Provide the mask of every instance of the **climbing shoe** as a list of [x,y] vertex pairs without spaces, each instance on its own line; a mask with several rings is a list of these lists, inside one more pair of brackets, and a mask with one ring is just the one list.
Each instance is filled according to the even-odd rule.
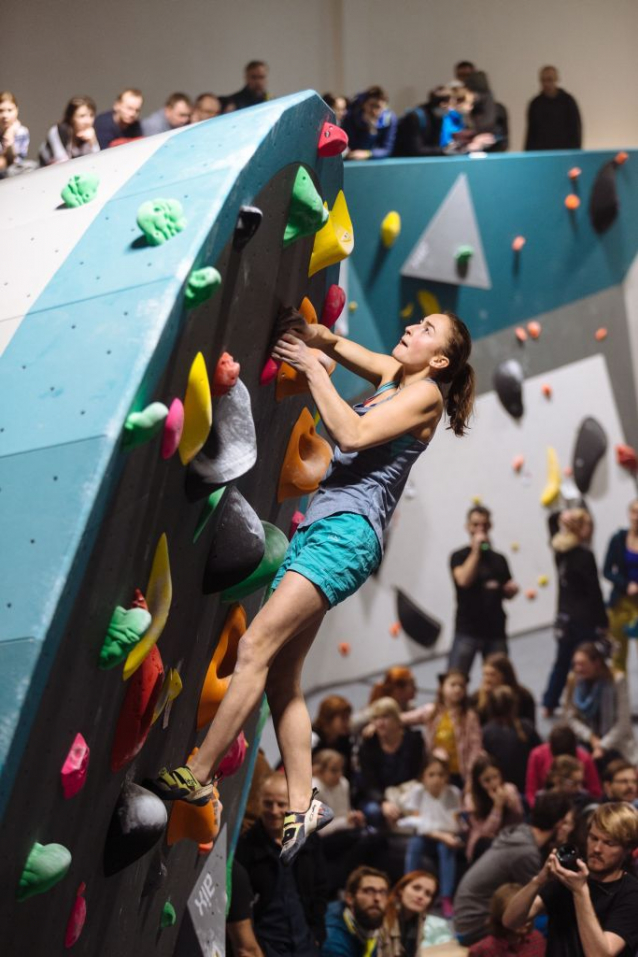
[[301,812],[287,811],[284,818],[282,848],[280,855],[280,859],[284,865],[288,866],[292,863],[310,834],[321,829],[331,822],[334,816],[332,809],[316,798],[317,789],[313,789],[309,806],[307,810]]
[[184,766],[171,770],[163,768],[155,779],[145,781],[144,785],[164,801],[183,800],[191,804],[202,806],[209,802],[214,789],[214,782],[202,786],[188,767]]

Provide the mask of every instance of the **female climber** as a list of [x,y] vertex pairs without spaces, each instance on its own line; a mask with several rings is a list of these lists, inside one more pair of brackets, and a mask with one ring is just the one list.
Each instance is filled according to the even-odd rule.
[[[266,691],[287,779],[290,811],[285,816],[281,859],[290,864],[311,832],[328,824],[333,812],[313,795],[311,781],[311,725],[301,688],[302,665],[327,610],[354,593],[380,564],[384,535],[414,462],[429,444],[445,408],[451,431],[462,437],[473,405],[474,373],[468,362],[472,342],[466,325],[454,313],[434,314],[407,328],[390,356],[377,354],[318,325],[307,326],[298,314],[273,348],[273,356],[305,374],[320,416],[336,447],[333,461],[290,545],[272,586],[272,593],[239,642],[237,660],[231,683],[198,751],[184,767],[161,771],[151,787],[164,800],[182,799],[194,804],[205,804],[211,795],[213,771]],[[372,383],[376,391],[364,402],[351,407],[338,394],[330,380],[325,364],[327,356]]]

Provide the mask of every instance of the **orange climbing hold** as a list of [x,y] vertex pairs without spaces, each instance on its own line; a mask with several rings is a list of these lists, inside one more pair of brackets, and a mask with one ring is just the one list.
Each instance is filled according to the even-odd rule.
[[[309,388],[307,378],[304,373],[297,370],[287,363],[282,361],[277,374],[275,397],[277,401],[281,401],[285,397],[302,394],[309,392]],[[310,349],[310,352],[322,359],[322,363],[327,369],[329,375],[332,375],[336,367],[336,362],[326,357],[324,353],[317,349]]]
[[536,339],[540,337],[542,329],[541,324],[537,321],[531,321],[527,323],[527,330],[531,338]]
[[524,236],[516,236],[512,242],[512,250],[517,253],[521,251],[525,244],[526,240]]
[[288,498],[295,498],[315,491],[326,472],[332,458],[332,451],[328,442],[317,434],[312,416],[308,409],[304,408],[293,428],[285,455],[280,474],[277,500],[281,503]]
[[597,329],[595,333],[595,339],[598,341],[602,341],[607,338],[608,334],[608,328],[602,327]]
[[139,752],[145,743],[151,726],[156,704],[161,691],[164,677],[164,668],[159,650],[155,644],[131,679],[119,716],[111,752],[111,771],[118,771],[131,761]]
[[522,469],[525,461],[524,455],[518,455],[513,458],[512,463],[512,468],[515,472],[519,473]]
[[236,603],[232,605],[228,612],[205,678],[200,698],[197,716],[197,728],[200,729],[212,721],[227,690],[236,662],[238,644],[247,627],[246,614],[241,604]]
[[217,364],[213,379],[212,396],[221,396],[225,395],[236,385],[240,372],[240,364],[234,361],[233,357],[227,352],[223,352]]
[[343,643],[339,643],[338,648],[339,654],[345,657],[349,655],[351,650],[350,644],[346,642],[341,642]]
[[389,633],[391,637],[395,638],[399,637],[401,630],[401,625],[399,621],[396,621],[391,624],[389,628]]
[[553,392],[552,386],[548,383],[543,383],[541,387],[542,394],[548,399],[552,398]]
[[525,597],[529,600],[531,601],[536,599],[537,595],[537,593],[536,589],[532,588],[528,588],[524,593]]
[[580,205],[580,199],[577,195],[573,194],[568,194],[564,202],[566,208],[571,211],[575,211]]
[[528,336],[526,330],[522,327],[518,326],[515,330],[515,334],[518,341],[522,343],[528,340]]
[[[166,837],[167,844],[171,846],[182,840],[188,839],[199,844],[212,844],[219,834],[221,822],[221,807],[218,789],[214,787],[210,801],[202,806],[193,805],[185,801],[175,801],[172,806],[167,828]],[[198,752],[198,748],[194,748],[189,758],[190,761]]]
[[572,167],[568,173],[568,177],[572,180],[576,180],[581,176],[582,170],[578,167]]
[[318,320],[316,311],[310,299],[306,297],[304,297],[299,307],[299,312],[309,325],[317,324]]
[[625,151],[619,151],[614,158],[614,163],[618,166],[623,165],[629,158],[629,154]]

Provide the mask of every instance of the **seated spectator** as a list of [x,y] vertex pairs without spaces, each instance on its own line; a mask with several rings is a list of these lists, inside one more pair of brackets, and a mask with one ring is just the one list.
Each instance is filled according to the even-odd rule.
[[462,878],[454,900],[455,914],[455,926],[460,942],[468,946],[482,939],[488,930],[489,909],[492,895],[504,882],[526,884],[541,869],[541,850],[552,845],[559,826],[570,810],[570,803],[565,794],[549,792],[538,799],[531,814],[530,824],[520,824],[503,830],[496,838],[489,849],[471,867]]
[[183,127],[190,123],[193,106],[190,99],[185,93],[175,92],[169,96],[165,103],[164,107],[142,119],[141,124],[143,136],[149,136],[167,132],[171,130]]
[[201,93],[195,101],[190,122],[192,124],[213,118],[221,114],[221,101],[214,93]]
[[140,120],[141,109],[143,104],[143,93],[137,88],[127,88],[119,94],[111,110],[98,114],[95,120],[95,132],[101,149],[105,149],[115,140],[139,138],[143,135]]
[[495,837],[505,828],[522,822],[524,817],[523,806],[517,789],[512,783],[504,782],[502,773],[498,764],[490,755],[480,755],[472,766],[470,791],[465,795],[465,807],[469,814],[469,831],[467,839],[466,852],[469,861],[474,863],[491,844]]
[[335,123],[341,127],[348,108],[348,102],[346,97],[338,94],[334,95],[330,93],[325,93],[322,97],[324,101],[333,111],[335,115]]
[[402,714],[401,719],[408,726],[423,724],[426,744],[428,752],[443,758],[448,764],[452,782],[462,788],[472,766],[481,751],[482,743],[481,729],[477,714],[468,707],[467,676],[457,669],[452,669],[438,676],[439,686],[436,701]]
[[417,957],[422,947],[450,942],[454,940],[446,921],[430,916],[428,925],[428,910],[435,899],[437,888],[437,881],[433,874],[423,871],[415,870],[402,877],[390,893],[385,915],[379,950],[381,957]]
[[527,763],[531,750],[542,742],[533,724],[526,719],[518,717],[518,698],[512,688],[502,685],[491,692],[488,703],[488,720],[483,729],[483,745],[485,750],[492,755],[503,772],[506,780],[514,784],[520,792],[524,793]]
[[0,94],[0,178],[16,175],[37,164],[30,163],[27,159],[30,138],[29,131],[19,120],[19,110],[17,100],[11,92],[3,90]]
[[401,711],[407,711],[416,693],[416,683],[411,669],[404,666],[393,666],[386,672],[382,681],[376,683],[372,688],[369,699],[370,705],[381,698],[392,697],[397,703]]
[[525,795],[530,808],[534,805],[537,792],[544,788],[546,779],[553,759],[561,755],[569,755],[577,758],[583,767],[584,773],[584,787],[594,800],[598,800],[602,795],[599,776],[590,753],[581,747],[577,746],[577,739],[572,729],[566,724],[557,724],[552,728],[547,742],[539,745],[532,750],[528,760],[526,776]]
[[560,791],[568,795],[575,810],[579,810],[592,803],[592,796],[583,788],[584,776],[584,770],[577,758],[569,755],[561,755],[553,760],[548,773],[545,790]]
[[363,865],[351,873],[347,881],[343,901],[336,901],[329,905],[325,923],[326,936],[321,949],[321,957],[377,957],[378,943],[388,897],[390,883],[388,878],[383,872]]
[[328,748],[338,752],[344,757],[344,775],[350,779],[353,744],[353,739],[350,728],[352,709],[351,705],[344,697],[337,695],[330,695],[320,702],[319,709],[313,725],[312,752],[314,756],[318,751]]
[[449,772],[446,762],[436,757],[430,757],[426,764],[421,781],[406,793],[401,802],[401,810],[406,816],[399,822],[399,826],[413,827],[417,833],[409,839],[406,855],[405,866],[406,872],[418,871],[422,867],[424,855],[437,861],[441,888],[441,904],[443,916],[450,919],[453,915],[452,898],[456,884],[457,852],[463,843],[459,835],[460,829],[458,814],[461,810],[461,794],[459,789],[449,783]]
[[582,144],[582,131],[580,114],[575,98],[558,86],[558,70],[552,66],[545,66],[539,72],[541,91],[529,104],[527,114],[527,131],[524,149],[529,151],[540,150],[580,149]]
[[476,72],[475,64],[471,61],[467,60],[463,60],[455,64],[454,71],[455,81],[464,86],[469,76]]
[[267,91],[267,85],[269,69],[267,64],[260,60],[252,60],[244,67],[245,86],[235,93],[221,97],[222,111],[226,113],[260,104],[270,99],[270,95]]
[[427,101],[409,110],[398,120],[397,133],[393,155],[401,157],[424,156],[438,156],[443,155],[441,136],[444,119],[450,110],[452,94],[450,88],[440,85],[430,92]]
[[457,151],[466,152],[482,151],[493,149],[496,145],[497,110],[487,76],[483,71],[476,71],[468,76],[465,81],[465,86],[470,95],[471,108],[467,116],[464,128],[455,134],[454,139]]
[[469,957],[543,957],[546,953],[546,942],[541,933],[533,928],[532,920],[530,919],[515,930],[510,930],[503,925],[503,915],[509,903],[522,887],[518,883],[508,883],[500,886],[494,893],[491,900],[489,912],[488,935],[470,948]]
[[482,669],[482,679],[480,687],[470,698],[470,706],[477,711],[482,725],[488,720],[488,707],[490,693],[496,688],[504,685],[512,689],[515,693],[517,700],[519,718],[527,720],[536,725],[536,709],[534,697],[527,688],[519,684],[514,667],[509,657],[505,653],[497,652],[487,656]]
[[374,733],[362,742],[359,753],[361,776],[361,803],[367,822],[373,826],[394,825],[400,816],[400,808],[384,798],[386,788],[419,779],[423,770],[425,754],[422,734],[402,727],[399,706],[394,699],[387,697],[375,701],[371,708]]
[[252,921],[253,893],[247,871],[235,858],[232,863],[231,874],[231,902],[226,918],[226,952],[231,954],[235,957],[264,957],[255,935]]
[[450,85],[450,100],[446,111],[442,119],[439,141],[445,155],[458,151],[463,142],[457,142],[457,134],[461,134],[467,127],[467,122],[473,106],[474,96],[465,86],[454,80]]
[[346,158],[353,160],[381,159],[392,156],[398,123],[396,115],[388,108],[388,96],[380,86],[372,86],[363,93],[358,95],[349,108],[343,123],[343,127],[349,138],[349,151]]
[[288,805],[288,789],[286,779],[283,774],[276,773],[265,779],[261,789],[261,810],[259,820],[239,838],[235,857],[247,870],[255,897],[253,916],[256,937],[265,957],[278,957],[283,953],[293,953],[302,957],[316,957],[325,936],[324,921],[326,905],[325,864],[318,835],[311,835],[297,856],[294,867],[285,867],[280,860],[284,816]]
[[39,151],[40,166],[53,165],[80,156],[98,152],[100,148],[95,132],[94,126],[96,111],[95,103],[90,97],[78,96],[68,101],[61,123],[51,127]]
[[590,642],[582,644],[574,653],[572,665],[574,671],[568,676],[565,709],[565,718],[578,738],[591,748],[592,756],[600,767],[615,757],[621,756],[631,762],[635,761],[636,749],[629,708],[626,675],[620,671],[613,676],[598,645]]
[[622,759],[617,759],[609,762],[605,769],[603,776],[603,785],[605,801],[622,802],[627,802],[638,808],[638,772],[632,764]]

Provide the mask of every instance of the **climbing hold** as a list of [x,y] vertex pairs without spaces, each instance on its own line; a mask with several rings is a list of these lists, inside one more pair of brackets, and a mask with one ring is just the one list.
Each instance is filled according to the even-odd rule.
[[142,898],[153,894],[160,888],[167,876],[168,872],[166,865],[162,862],[162,854],[161,849],[159,846],[154,853],[149,866],[141,894]]
[[141,204],[137,212],[137,223],[144,235],[148,244],[154,246],[158,246],[169,240],[185,229],[186,224],[181,203],[177,200],[159,198]]
[[538,321],[534,321],[534,320],[527,323],[527,330],[529,334],[532,339],[537,339],[540,337],[542,329],[541,325]]
[[504,408],[514,419],[522,418],[524,411],[522,390],[523,384],[523,368],[517,360],[506,360],[498,365],[493,375],[493,385],[500,401]]
[[283,242],[285,248],[301,238],[317,233],[328,220],[329,214],[315,186],[309,173],[305,168],[300,166],[297,172],[293,186],[287,224],[285,228]]
[[213,720],[230,684],[230,678],[235,667],[239,642],[247,628],[246,614],[242,605],[234,602],[227,614],[207,671],[199,701],[197,717],[197,728],[201,729]]
[[608,331],[606,327],[601,327],[595,331],[595,339],[598,341],[602,341],[608,337]]
[[157,544],[146,592],[148,609],[152,617],[152,622],[148,630],[140,642],[130,652],[124,666],[123,677],[125,681],[137,670],[158,640],[162,633],[169,615],[172,598],[172,585],[167,536],[162,534]]
[[518,552],[520,549],[520,544],[517,542],[512,542],[510,546],[512,552]]
[[205,843],[199,843],[198,848],[198,853],[203,856],[209,854],[213,850],[214,842],[210,841]]
[[455,252],[455,258],[457,265],[461,265],[468,264],[474,254],[474,248],[468,244],[458,246]]
[[86,885],[83,881],[78,888],[69,919],[66,926],[64,944],[65,948],[69,949],[75,944],[80,937],[85,923],[87,911],[87,906],[86,901],[83,895],[86,889]]
[[99,669],[107,670],[115,667],[126,659],[132,648],[140,642],[142,638],[148,631],[152,623],[152,616],[146,608],[134,607],[127,609],[117,605],[111,619],[99,655]]
[[346,299],[346,293],[338,284],[332,284],[328,289],[322,310],[321,323],[329,328],[332,328],[342,312]]
[[185,291],[185,300],[187,308],[192,308],[206,301],[211,298],[221,284],[222,280],[220,273],[213,267],[205,267],[191,271],[188,278]]
[[265,548],[264,555],[259,565],[248,577],[237,584],[224,590],[221,597],[222,602],[227,603],[237,601],[270,584],[277,572],[285,556],[289,542],[284,533],[277,527],[267,522],[262,522],[265,539]]
[[399,621],[397,621],[392,623],[389,627],[389,633],[391,637],[395,638],[399,637],[401,630],[401,625]]
[[618,166],[623,165],[629,158],[629,154],[625,151],[620,150],[616,155],[613,162]]
[[536,599],[537,595],[537,590],[533,588],[529,588],[525,590],[524,594],[527,599],[531,601]]
[[303,317],[305,319],[306,323],[310,325],[317,324],[317,313],[311,301],[308,297],[304,297],[299,307],[299,312]]
[[94,174],[88,173],[71,176],[61,192],[61,197],[66,206],[72,208],[84,205],[92,201],[96,196],[101,178]]
[[184,424],[183,431],[179,445],[179,454],[183,465],[187,465],[203,447],[209,434],[212,423],[212,406],[210,389],[205,360],[201,352],[198,352],[190,368],[184,404]]
[[516,236],[512,242],[512,249],[515,253],[519,253],[525,245],[526,241],[525,236]]
[[61,769],[61,780],[63,792],[65,799],[70,799],[82,790],[86,781],[90,755],[90,749],[86,741],[81,733],[77,733]]
[[412,317],[414,310],[414,303],[410,302],[404,307],[400,311],[400,316],[403,320],[407,321]]
[[272,357],[269,357],[260,375],[260,385],[267,385],[275,379],[279,369],[280,363],[276,362]]
[[572,167],[568,173],[568,177],[572,180],[576,180],[581,176],[582,170],[578,167]]
[[348,257],[354,248],[354,241],[353,228],[344,193],[341,189],[336,197],[334,205],[324,226],[316,233],[307,276],[312,277],[315,273]]
[[565,199],[564,202],[565,207],[570,211],[576,211],[580,205],[580,199],[577,195],[573,194],[568,194]]
[[557,499],[560,493],[561,475],[559,462],[557,454],[554,448],[547,446],[547,479],[546,484],[540,499],[541,504],[545,507],[551,506]]
[[324,157],[332,157],[340,154],[348,147],[348,137],[344,130],[334,124],[325,121],[321,130],[317,148],[319,156]]
[[381,224],[380,233],[382,242],[385,248],[389,248],[393,246],[401,232],[401,218],[398,212],[394,211],[390,211],[384,218]]
[[512,463],[512,469],[517,473],[521,471],[523,467],[525,460],[524,455],[518,455],[513,458]]
[[541,587],[545,587],[549,584],[549,579],[547,575],[543,574],[542,574],[538,576],[537,580],[537,584]]
[[630,445],[618,444],[616,447],[616,455],[617,463],[632,474],[638,473],[638,457],[636,452]]
[[248,745],[243,730],[242,730],[228,750],[221,761],[217,769],[217,777],[222,778],[232,776],[241,768],[246,757]]
[[111,876],[129,866],[148,852],[162,838],[167,822],[167,813],[165,803],[150,791],[134,783],[126,782],[121,791],[113,812],[106,837],[103,856],[104,875]]
[[620,206],[617,190],[616,177],[617,165],[613,160],[604,164],[599,171],[593,183],[590,196],[589,209],[590,220],[595,231],[600,234],[606,232],[611,226],[617,217]]
[[204,571],[202,587],[205,594],[217,592],[236,584],[243,580],[260,565],[265,549],[265,539],[262,524],[254,511],[235,486],[230,486],[225,492],[210,519],[212,540]]
[[163,906],[160,917],[160,928],[163,929],[175,925],[177,920],[177,915],[174,907],[170,901],[167,901]]
[[576,440],[572,461],[576,486],[582,494],[588,493],[596,466],[607,450],[607,437],[600,423],[592,417],[586,417],[580,425]]
[[193,537],[193,543],[196,543],[204,530],[210,518],[217,507],[227,486],[222,486],[210,494],[202,509]]
[[123,436],[123,445],[127,448],[132,448],[147,442],[161,431],[168,416],[169,410],[162,402],[153,402],[141,411],[129,413],[125,422]]
[[158,698],[154,708],[151,724],[155,723],[164,711],[179,695],[183,689],[183,684],[179,672],[174,668],[169,668],[162,684]]
[[113,772],[120,770],[136,756],[143,746],[149,733],[157,703],[161,693],[164,679],[164,668],[159,650],[155,644],[132,677],[124,697],[115,731],[111,753],[110,767]]
[[541,391],[545,398],[550,399],[553,394],[553,390],[551,385],[547,383],[543,383],[541,387]]
[[338,650],[339,654],[346,658],[351,652],[351,647],[349,643],[345,642],[338,643]]
[[23,901],[30,897],[46,892],[64,878],[70,866],[72,858],[68,849],[62,845],[54,843],[45,845],[36,842],[32,846],[20,878],[16,896],[19,901]]
[[167,417],[164,423],[164,428],[162,438],[161,454],[163,459],[167,459],[172,457],[178,449],[183,430],[184,420],[184,408],[180,399],[175,398],[172,402],[169,408]]
[[430,648],[436,643],[442,628],[441,624],[419,607],[401,590],[397,588],[397,614],[402,629],[410,638],[422,647]]
[[478,495],[475,495],[471,497],[471,503],[474,505],[478,505],[482,504],[482,496]]
[[438,298],[432,293],[427,290],[419,290],[417,293],[417,297],[423,318],[430,315],[440,313],[441,309]]
[[528,340],[528,336],[526,330],[522,327],[518,326],[515,330],[515,334],[518,341],[522,343]]
[[[284,398],[305,393],[309,391],[308,381],[306,375],[286,362],[282,362],[277,375],[275,397],[278,402]],[[331,376],[336,368],[336,362],[325,355],[321,350],[310,348],[310,352],[317,357],[321,357],[322,363]]]
[[253,206],[241,206],[239,212],[237,219],[232,242],[234,250],[239,252],[247,245],[256,233],[262,223],[263,215],[262,211],[258,208]]
[[239,478],[252,468],[257,459],[257,444],[249,391],[240,379],[232,390],[218,400],[212,429],[209,438],[201,451],[190,463],[187,468],[185,487],[189,501],[197,501],[210,495],[212,490]]
[[212,393],[213,396],[221,396],[225,395],[236,385],[240,371],[240,364],[234,361],[232,356],[227,352],[223,352],[217,364],[213,378]]
[[356,301],[352,301],[348,303],[348,309],[350,313],[354,313],[358,308],[358,304]]
[[300,510],[296,510],[293,514],[290,525],[288,538],[292,539],[302,521],[304,520],[305,516]]
[[312,417],[308,409],[304,408],[293,428],[281,468],[277,496],[280,503],[287,499],[314,492],[325,474],[332,459],[332,451],[328,442],[317,434]]

